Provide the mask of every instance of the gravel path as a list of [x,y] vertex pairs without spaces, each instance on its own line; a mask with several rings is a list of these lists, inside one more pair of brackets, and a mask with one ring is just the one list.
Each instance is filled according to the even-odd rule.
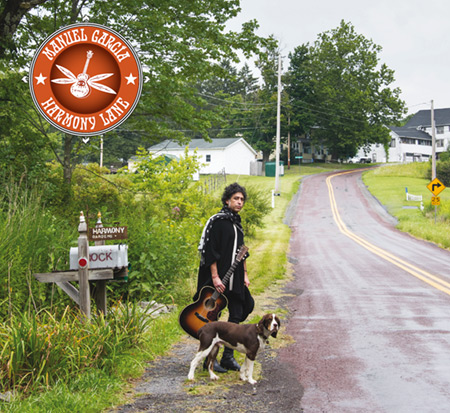
[[[220,375],[219,381],[212,383],[206,373],[197,369],[195,382],[188,382],[187,377],[190,362],[197,351],[198,341],[187,336],[175,344],[169,354],[150,363],[140,381],[134,389],[134,395],[133,402],[119,407],[109,413],[154,412],[169,412],[174,413],[207,412],[302,412],[300,401],[303,394],[303,390],[290,367],[279,360],[276,339],[270,338],[270,344],[257,355],[254,378],[258,380],[256,386],[240,381],[238,372],[230,372]],[[290,296],[279,298],[278,307],[283,309]],[[282,328],[288,320],[282,317]],[[278,337],[284,335],[282,330]]]

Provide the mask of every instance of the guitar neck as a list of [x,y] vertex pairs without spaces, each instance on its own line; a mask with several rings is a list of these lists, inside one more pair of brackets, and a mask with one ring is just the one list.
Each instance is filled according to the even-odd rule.
[[83,74],[86,74],[90,59],[93,57],[93,52],[89,51],[88,53],[87,51],[87,56],[83,72]]
[[[239,264],[240,260],[235,260],[225,275],[222,280],[222,282],[225,286],[226,287],[238,264]],[[211,299],[215,301],[220,295],[220,293],[215,290],[211,297]]]
[[[226,287],[237,266],[244,257],[248,249],[245,245],[242,245],[239,250],[237,254],[236,258],[221,281],[224,285]],[[220,293],[215,290],[211,298],[216,301],[219,296],[220,296]]]
[[226,287],[237,266],[239,264],[240,260],[235,260],[225,275],[222,280],[222,282],[225,286]]

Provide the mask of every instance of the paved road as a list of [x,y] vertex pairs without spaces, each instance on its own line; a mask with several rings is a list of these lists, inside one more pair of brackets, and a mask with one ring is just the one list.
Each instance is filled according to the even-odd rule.
[[360,171],[335,175],[314,175],[303,181],[298,200],[292,211],[290,256],[296,279],[288,286],[294,291],[304,291],[289,302],[290,316],[287,331],[296,340],[295,344],[281,351],[279,361],[291,366],[304,390],[301,406],[305,413],[320,412],[409,412],[450,412],[450,253],[429,243],[417,240],[396,230],[393,221],[367,193],[361,181]]

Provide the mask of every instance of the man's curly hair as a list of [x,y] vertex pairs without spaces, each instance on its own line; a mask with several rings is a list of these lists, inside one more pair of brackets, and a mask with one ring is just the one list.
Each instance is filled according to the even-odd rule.
[[234,183],[229,185],[225,188],[225,189],[222,196],[222,204],[226,206],[226,201],[230,200],[232,196],[236,193],[240,192],[243,194],[244,198],[244,203],[247,199],[247,194],[245,188],[238,184],[239,183]]

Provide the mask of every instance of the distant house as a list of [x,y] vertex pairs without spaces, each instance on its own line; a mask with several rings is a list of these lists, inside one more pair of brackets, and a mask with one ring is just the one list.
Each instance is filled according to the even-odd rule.
[[220,139],[214,139],[210,142],[200,139],[193,139],[185,146],[171,140],[165,140],[148,148],[149,152],[156,155],[167,155],[179,158],[183,156],[186,146],[188,146],[188,154],[193,155],[195,150],[201,164],[200,174],[215,174],[223,171],[228,174],[233,174],[250,175],[250,164],[255,161],[257,153],[243,138],[224,138]]
[[[436,145],[436,153],[438,154],[447,150],[450,143],[450,108],[434,109],[434,115]],[[431,136],[432,132],[431,121],[431,110],[420,110],[406,123],[405,128],[411,128],[423,131],[427,133]]]
[[[405,163],[410,162],[424,162],[429,160],[432,155],[432,141],[431,110],[420,110],[402,127],[389,126],[391,138],[387,155],[383,144],[372,144],[367,147],[359,149],[355,157],[349,160],[351,162],[399,162]],[[435,147],[437,158],[439,158],[439,154],[446,151],[450,145],[450,108],[434,109],[436,147]],[[292,141],[291,147],[294,151],[299,152],[303,157],[302,162],[330,160],[330,155],[327,154],[327,150],[324,146],[317,144],[313,145],[310,137],[303,137],[296,142]]]
[[[428,161],[432,155],[432,139],[431,110],[420,110],[402,127],[388,127],[391,131],[391,141],[389,147],[389,162],[407,162]],[[435,133],[436,144],[435,147],[436,154],[438,158],[440,153],[447,151],[450,144],[450,108],[434,109]],[[371,157],[373,162],[387,162],[385,151],[382,145],[372,145],[368,148],[359,150],[356,158],[366,156]]]
[[413,128],[403,127],[396,127],[390,126],[391,141],[388,150],[388,158],[383,144],[373,144],[366,148],[361,148],[353,160],[354,163],[360,160],[368,159],[372,162],[399,162],[403,163],[414,162],[424,162],[430,159],[432,151],[432,137],[427,132]]

